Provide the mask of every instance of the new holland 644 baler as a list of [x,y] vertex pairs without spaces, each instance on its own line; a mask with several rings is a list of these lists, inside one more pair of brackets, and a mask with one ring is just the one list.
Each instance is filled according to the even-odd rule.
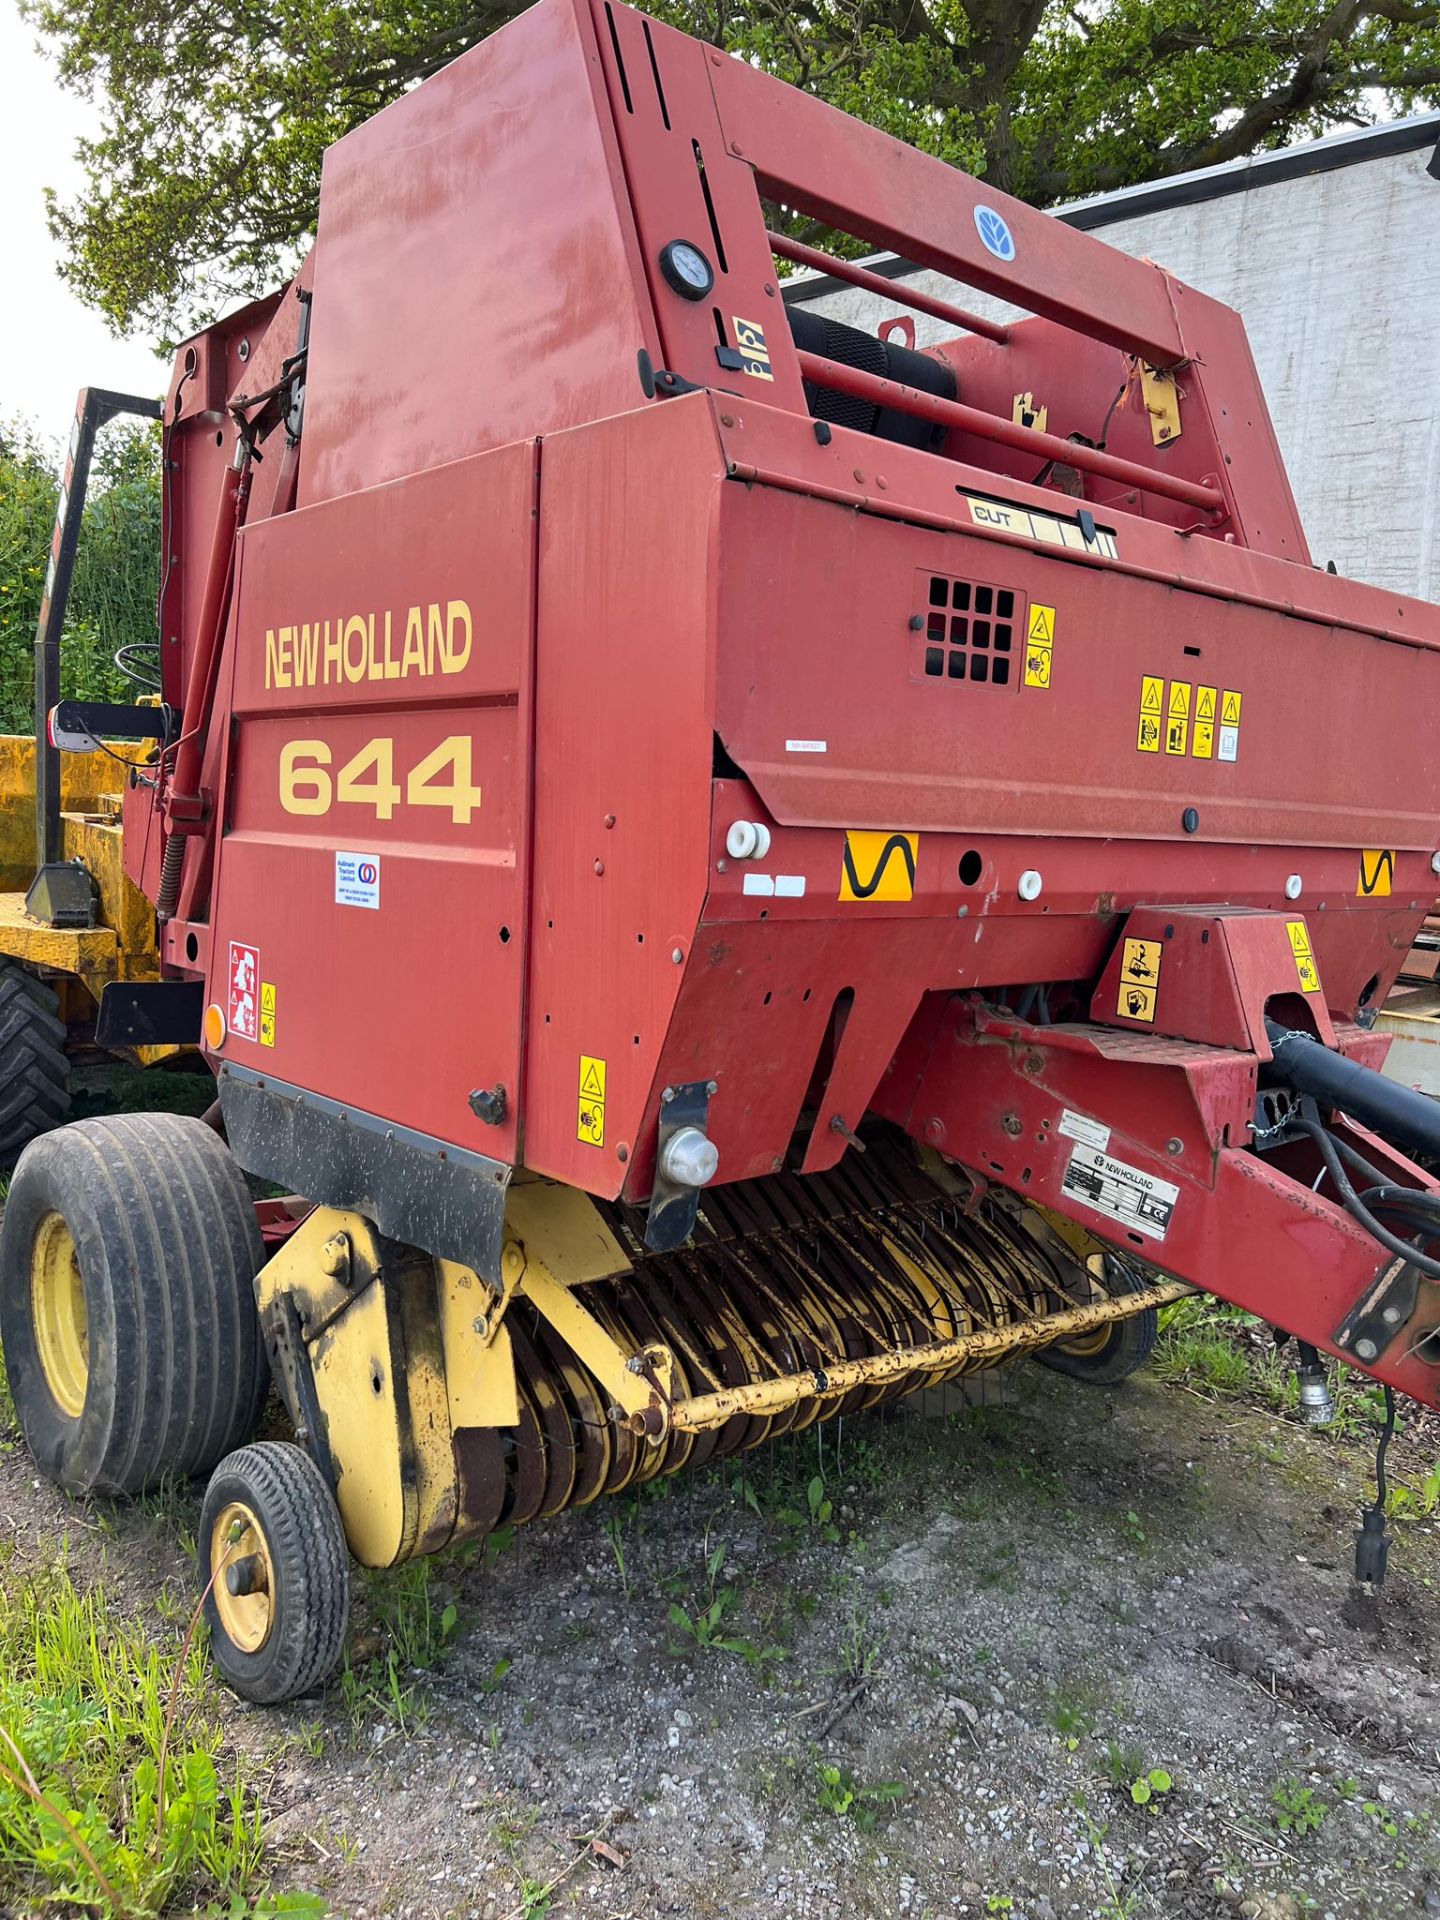
[[[130,729],[154,742],[124,796],[127,870],[156,904],[171,1018],[148,987],[151,1032],[204,1039],[228,1135],[159,1115],[86,1122],[37,1140],[17,1169],[0,1241],[6,1361],[28,1441],[66,1487],[133,1490],[163,1474],[211,1471],[200,1551],[220,1667],[254,1699],[286,1698],[334,1665],[345,1625],[346,1551],[381,1567],[1029,1350],[1102,1381],[1135,1364],[1161,1304],[1198,1286],[1294,1335],[1311,1390],[1326,1352],[1433,1406],[1440,1386],[1437,1186],[1405,1154],[1436,1147],[1436,1109],[1376,1074],[1385,1044],[1368,1026],[1436,889],[1440,614],[1312,565],[1238,317],[1208,298],[670,29],[606,0],[546,0],[330,149],[314,248],[292,284],[185,345],[167,398],[162,704]],[[776,261],[822,258],[775,231],[783,212],[880,244],[1026,313],[1000,322],[909,291],[954,337],[921,354],[898,317],[875,338],[786,309]],[[297,1442],[247,1445],[272,1371]],[[67,707],[55,723],[76,745],[116,718]],[[306,1201],[252,1206],[241,1169]]]

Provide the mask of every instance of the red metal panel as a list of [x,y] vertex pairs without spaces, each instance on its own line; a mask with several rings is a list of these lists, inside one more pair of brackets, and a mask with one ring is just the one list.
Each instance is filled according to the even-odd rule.
[[[710,814],[712,737],[707,708],[713,670],[713,520],[721,467],[709,405],[703,398],[683,398],[546,441],[542,492],[537,653],[535,861],[525,1154],[527,1165],[598,1193],[618,1193],[641,1135],[654,1136],[659,1095],[652,1085],[703,902]],[[605,1064],[603,1143],[581,1138],[577,1116],[582,1054]]]
[[636,352],[656,342],[585,0],[545,0],[338,142],[326,155],[322,180],[300,500],[306,504],[641,403]]
[[[1194,806],[1205,838],[1244,844],[1432,846],[1440,803],[1440,770],[1429,753],[1428,660],[1413,649],[1316,629],[1278,613],[1254,611],[1021,550],[1003,551],[979,535],[947,535],[851,514],[841,506],[771,489],[728,486],[722,498],[718,732],[777,818],[798,824],[1070,835],[1184,836],[1182,814]],[[932,577],[1014,594],[1009,656],[991,656],[1011,661],[1005,686],[916,674],[914,621],[927,622]],[[1162,682],[1167,703],[1175,686],[1241,695],[1237,759],[1169,752],[1138,749],[1146,676]],[[1025,632],[1037,605],[1055,613],[1048,686],[1024,686]],[[1297,778],[1296,738],[1328,740],[1333,750]],[[1389,715],[1385,733],[1354,725],[1360,688],[1369,709]],[[1313,676],[1299,663],[1324,643],[1327,672]]]
[[[231,1033],[226,1060],[500,1159],[513,1156],[520,1099],[521,1009],[526,947],[535,448],[524,444],[263,523],[242,535],[230,703],[236,719],[228,751],[208,998],[224,1003],[231,942],[258,949],[260,982],[275,989],[273,1044]],[[471,1090],[504,1084],[510,1107],[502,1127],[483,1126],[467,1106]],[[373,881],[342,868],[341,854],[374,868]]]

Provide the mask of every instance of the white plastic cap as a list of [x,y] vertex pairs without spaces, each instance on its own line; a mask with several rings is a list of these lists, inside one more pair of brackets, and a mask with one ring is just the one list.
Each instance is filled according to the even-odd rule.
[[665,1178],[676,1185],[702,1187],[713,1179],[718,1169],[718,1150],[699,1126],[687,1126],[679,1129],[670,1137],[660,1155],[658,1168]]
[[1292,901],[1299,898],[1303,890],[1303,878],[1299,873],[1288,875],[1284,888],[1285,897]]
[[1042,874],[1036,869],[1027,869],[1020,874],[1017,889],[1020,898],[1025,901],[1032,901],[1040,896],[1043,886]]
[[726,841],[727,852],[733,859],[763,859],[769,852],[771,841],[770,830],[762,823],[736,819],[729,828]]

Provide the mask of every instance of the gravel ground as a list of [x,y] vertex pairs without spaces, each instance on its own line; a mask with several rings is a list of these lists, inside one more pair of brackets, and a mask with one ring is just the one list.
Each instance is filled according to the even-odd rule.
[[[444,1556],[423,1580],[357,1582],[354,1667],[397,1647],[423,1650],[429,1671],[398,1667],[403,1711],[387,1710],[357,1682],[287,1712],[257,1713],[224,1696],[226,1734],[262,1771],[275,1884],[319,1890],[345,1916],[508,1916],[790,1916],[1007,1915],[1013,1920],[1138,1916],[1373,1919],[1440,1912],[1440,1514],[1399,1530],[1381,1595],[1354,1591],[1348,1559],[1369,1449],[1310,1433],[1254,1408],[1140,1380],[1107,1394],[1028,1367],[992,1385],[992,1404],[945,1417],[913,1409],[808,1433],[732,1466],[518,1532],[494,1551]],[[71,1565],[137,1614],[192,1585],[193,1494],[139,1508],[76,1509],[38,1482],[19,1445],[0,1446],[0,1509],[18,1544],[6,1578],[68,1536]],[[1435,1456],[1401,1440],[1391,1466],[1415,1480]],[[1147,1805],[1130,1788],[1154,1772]]]

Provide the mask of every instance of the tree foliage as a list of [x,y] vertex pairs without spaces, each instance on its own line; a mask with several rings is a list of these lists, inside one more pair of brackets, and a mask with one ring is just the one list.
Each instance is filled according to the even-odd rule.
[[[126,424],[109,426],[99,439],[92,468],[61,648],[62,693],[69,697],[118,700],[133,699],[137,689],[113,664],[121,646],[155,646],[160,534],[160,465],[157,427]],[[58,499],[57,456],[27,424],[0,424],[0,732],[31,732],[34,724],[34,643]]]
[[[1337,127],[1419,108],[1440,96],[1440,0],[659,0],[653,12],[1039,205],[1209,165]],[[509,19],[514,0],[102,0],[21,0],[71,88],[100,103],[103,130],[80,149],[89,182],[78,200],[51,203],[50,218],[73,287],[119,329],[146,328],[171,335],[280,280],[314,225],[323,147]]]

